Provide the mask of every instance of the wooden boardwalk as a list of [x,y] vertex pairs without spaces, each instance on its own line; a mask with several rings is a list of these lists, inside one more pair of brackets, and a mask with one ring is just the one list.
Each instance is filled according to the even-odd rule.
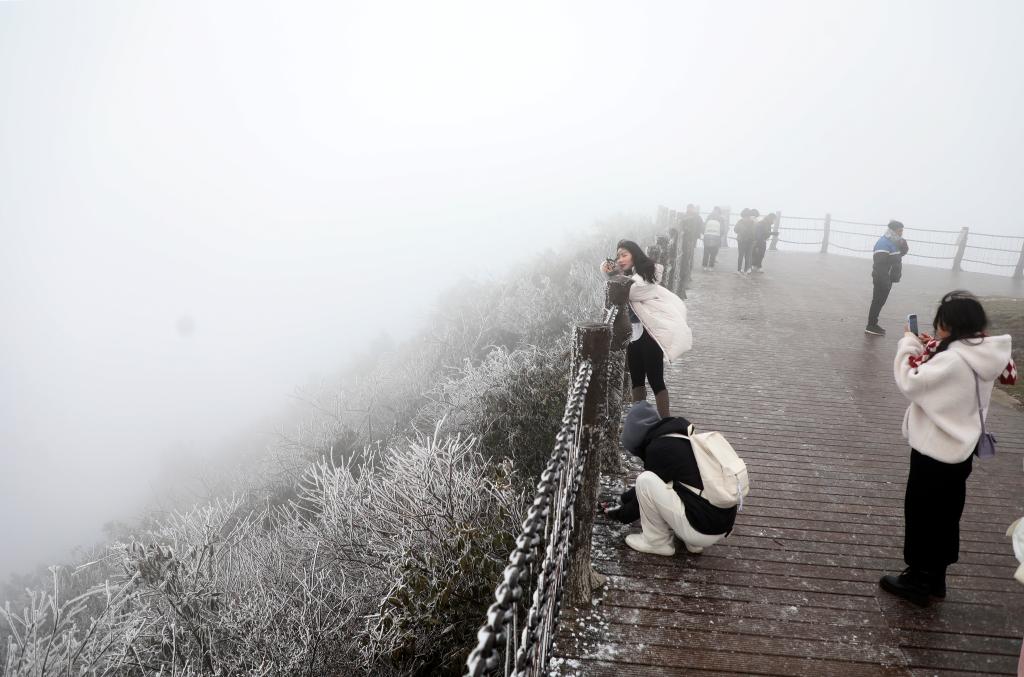
[[[908,266],[881,315],[887,338],[863,334],[870,294],[869,261],[844,257],[769,252],[765,274],[748,278],[734,274],[735,250],[726,250],[715,273],[696,272],[688,303],[696,348],[667,370],[673,412],[690,418],[699,428],[722,430],[747,461],[752,490],[731,537],[700,555],[690,555],[680,546],[672,559],[637,553],[624,546],[623,537],[634,530],[599,518],[594,528],[594,565],[610,579],[591,609],[565,609],[553,672],[566,675],[911,675],[1014,674],[1024,632],[1024,588],[1010,578],[1017,564],[1004,531],[1024,511],[1024,411],[1005,403],[994,404],[988,422],[1000,441],[997,459],[974,463],[962,525],[960,562],[949,569],[949,597],[922,610],[879,590],[878,577],[902,569],[902,509],[910,451],[899,430],[906,402],[893,383],[891,360],[907,313],[917,312],[926,328],[942,293],[964,287],[980,295],[1023,296],[1024,289],[1008,279]],[[639,467],[632,458],[624,475],[603,480],[605,500],[633,481]]]

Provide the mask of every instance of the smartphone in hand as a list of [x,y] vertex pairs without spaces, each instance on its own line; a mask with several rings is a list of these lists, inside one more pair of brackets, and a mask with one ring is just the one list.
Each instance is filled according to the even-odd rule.
[[918,317],[917,314],[909,314],[907,317],[907,322],[910,332],[916,336],[919,335]]

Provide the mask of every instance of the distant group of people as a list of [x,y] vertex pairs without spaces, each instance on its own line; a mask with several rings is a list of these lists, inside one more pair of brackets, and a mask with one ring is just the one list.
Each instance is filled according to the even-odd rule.
[[[879,583],[884,590],[922,606],[946,595],[946,569],[959,559],[959,525],[966,498],[966,484],[975,454],[984,456],[988,438],[984,425],[994,383],[1016,383],[1016,368],[1011,357],[1011,337],[987,335],[988,320],[981,302],[967,291],[953,291],[942,297],[932,323],[936,335],[906,329],[896,348],[893,371],[896,384],[909,401],[901,429],[911,448],[904,511],[905,524],[904,557],[907,566],[902,573],[882,576]],[[628,535],[626,545],[637,551],[667,556],[675,553],[674,537],[680,539],[691,553],[698,553],[731,533],[737,507],[714,505],[704,497],[701,472],[691,443],[694,427],[686,418],[671,415],[662,361],[674,359],[691,348],[692,340],[684,302],[660,284],[661,267],[649,259],[634,242],[624,240],[618,243],[617,256],[601,265],[605,274],[630,276],[629,309],[633,332],[627,353],[634,401],[623,425],[621,445],[644,462],[644,470],[616,505],[601,505],[602,513],[625,524],[640,520],[642,533]],[[873,251],[872,277],[874,290],[866,332],[884,336],[877,319],[892,286],[902,276],[902,258],[909,251],[900,221],[892,221]],[[759,270],[765,252],[757,242],[767,242],[775,222],[774,214],[760,220],[756,209],[745,209],[735,229],[739,240],[738,273]],[[724,221],[712,214],[699,231],[704,238],[720,238]],[[1015,547],[1024,551],[1024,523],[1019,521],[1010,527],[1016,534]],[[717,248],[705,241],[705,268],[713,267]],[[654,389],[655,407],[646,402],[646,382]],[[700,218],[693,207],[684,218]],[[1024,565],[1017,575],[1024,581]]]
[[[723,243],[728,236],[728,220],[720,207],[715,207],[704,221],[696,205],[689,203],[680,221],[681,239],[684,255],[684,269],[691,270],[695,259],[694,250],[698,241],[702,242],[703,252],[701,267],[704,272],[713,270]],[[768,242],[773,235],[778,235],[776,214],[770,213],[762,217],[759,210],[744,208],[734,228],[737,241],[737,272],[745,274],[762,272],[764,258],[768,248]]]

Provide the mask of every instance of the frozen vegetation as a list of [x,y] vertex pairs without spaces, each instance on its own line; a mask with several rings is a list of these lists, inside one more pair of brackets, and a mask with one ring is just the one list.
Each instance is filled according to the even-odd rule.
[[49,580],[7,587],[0,623],[0,675],[7,677],[57,674],[268,675],[412,675],[459,674],[503,568],[540,469],[551,449],[565,403],[569,333],[574,322],[597,318],[603,302],[603,285],[596,266],[621,236],[636,236],[650,225],[621,220],[603,224],[565,252],[538,252],[534,264],[494,282],[466,281],[444,295],[425,329],[410,341],[352,369],[341,385],[309,395],[311,415],[300,425],[281,431],[275,446],[246,473],[221,480],[224,495],[166,516],[149,516],[73,565],[51,568]]

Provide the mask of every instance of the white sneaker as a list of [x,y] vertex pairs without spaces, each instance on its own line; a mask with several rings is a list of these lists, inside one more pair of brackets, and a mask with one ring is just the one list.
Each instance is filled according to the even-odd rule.
[[697,546],[693,546],[689,544],[684,542],[686,547],[687,551],[693,554],[700,554],[704,551],[704,547]]
[[661,546],[654,546],[648,542],[642,533],[627,535],[625,539],[626,544],[631,548],[639,552],[668,556],[672,556],[676,553],[673,545],[669,544]]

